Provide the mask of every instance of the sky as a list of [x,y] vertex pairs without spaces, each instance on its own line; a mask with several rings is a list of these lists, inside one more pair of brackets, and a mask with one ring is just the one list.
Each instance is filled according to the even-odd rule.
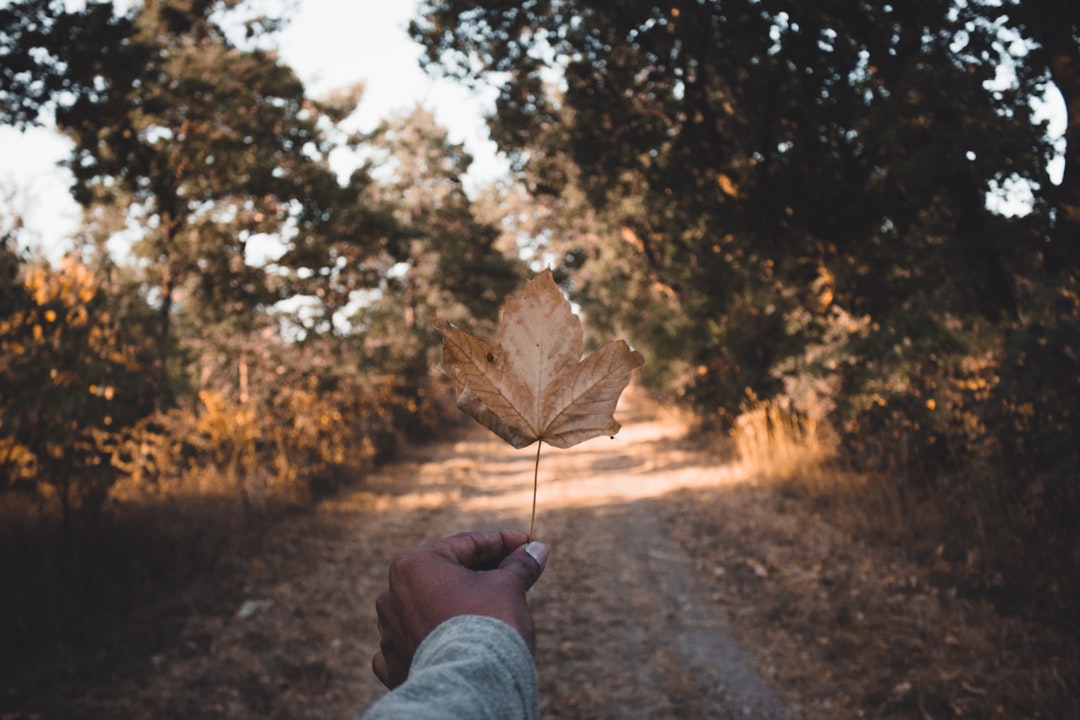
[[[448,130],[451,142],[463,142],[475,161],[465,181],[466,190],[495,179],[507,172],[506,163],[497,156],[493,142],[488,139],[483,118],[494,104],[493,91],[483,95],[447,80],[428,77],[419,67],[420,48],[407,35],[407,24],[416,11],[417,0],[296,0],[298,11],[279,40],[283,61],[293,67],[306,86],[309,96],[317,98],[336,88],[362,81],[366,88],[357,113],[347,122],[350,128],[369,130],[383,119],[399,111],[409,111],[417,101],[434,112],[438,122]],[[56,166],[71,152],[67,142],[48,130],[36,130],[26,134],[0,126],[0,192],[14,188],[18,193],[16,208],[23,215],[28,243],[54,258],[69,245],[63,240],[77,228],[80,210],[69,195],[70,175]]]
[[497,157],[494,144],[488,137],[483,117],[494,105],[494,90],[480,94],[451,81],[429,77],[419,67],[420,47],[407,36],[407,25],[416,13],[417,0],[300,0],[300,12],[281,37],[283,60],[297,71],[313,98],[361,79],[365,84],[365,91],[357,113],[349,122],[367,131],[394,111],[410,109],[416,101],[434,111],[437,119],[449,132],[452,141],[465,143],[475,161],[469,173],[474,182],[482,182],[506,173],[506,164]]

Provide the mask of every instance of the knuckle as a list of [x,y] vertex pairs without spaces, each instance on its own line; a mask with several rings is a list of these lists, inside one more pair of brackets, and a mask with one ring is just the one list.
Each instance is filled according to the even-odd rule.
[[412,551],[400,554],[393,559],[390,564],[388,573],[390,586],[394,587],[408,582],[410,578],[416,574],[420,565],[422,564],[422,554],[418,551]]

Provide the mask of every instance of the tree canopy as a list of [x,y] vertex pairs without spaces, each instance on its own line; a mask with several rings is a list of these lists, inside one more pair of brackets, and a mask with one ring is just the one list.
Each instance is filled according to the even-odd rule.
[[[315,100],[276,52],[273,37],[283,20],[260,15],[257,5],[231,0],[169,0],[140,3],[122,11],[108,1],[70,8],[59,0],[25,0],[0,7],[0,122],[22,127],[46,123],[72,141],[73,195],[85,209],[81,239],[59,268],[34,267],[8,249],[20,229],[4,229],[5,302],[0,307],[0,344],[21,350],[1,366],[5,387],[25,387],[30,394],[6,393],[0,400],[0,464],[25,460],[30,491],[77,472],[46,471],[58,448],[83,444],[65,458],[95,467],[93,505],[100,506],[111,486],[122,479],[154,477],[158,486],[193,453],[233,478],[273,466],[276,478],[311,477],[333,465],[383,454],[399,432],[432,422],[427,392],[433,350],[427,325],[434,311],[463,307],[482,320],[490,318],[519,275],[518,262],[497,249],[498,227],[480,219],[455,180],[472,162],[422,108],[366,136],[341,127],[363,98],[360,83]],[[350,176],[341,179],[329,163],[334,150],[359,150]],[[124,447],[159,447],[159,457],[133,458]],[[109,242],[126,237],[131,255],[114,257]],[[79,504],[66,484],[58,495],[67,508]],[[41,400],[70,394],[71,402]]]
[[[620,324],[662,371],[645,366],[646,376],[692,398],[703,415],[727,427],[749,399],[785,396],[799,414],[825,416],[840,432],[848,461],[857,468],[907,477],[919,494],[934,486],[956,527],[972,525],[990,495],[1010,498],[994,512],[1075,504],[1077,456],[1058,442],[1077,443],[1074,407],[1080,400],[1076,337],[1080,231],[1077,149],[1080,138],[1080,6],[1067,2],[795,2],[788,0],[633,2],[578,0],[508,4],[484,0],[428,0],[411,26],[432,72],[501,88],[489,127],[538,203],[557,208],[544,219],[551,257],[563,258],[576,295],[594,323]],[[1062,154],[1033,108],[1049,93],[1060,93],[1069,112]],[[1063,557],[1075,557],[1077,534],[1060,522],[1051,533]],[[1003,208],[1006,188],[1030,189],[1030,203]],[[1029,541],[1038,531],[1017,516],[1001,521]],[[1010,468],[979,479],[974,467]],[[1051,178],[1052,163],[1064,161],[1061,181]]]

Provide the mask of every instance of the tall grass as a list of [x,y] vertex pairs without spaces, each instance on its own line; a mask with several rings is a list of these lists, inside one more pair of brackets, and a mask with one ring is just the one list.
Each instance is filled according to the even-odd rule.
[[829,506],[831,520],[853,531],[904,543],[912,550],[917,538],[929,537],[922,532],[926,525],[937,518],[937,513],[927,509],[918,510],[904,485],[891,474],[858,472],[844,461],[839,435],[821,414],[798,412],[789,398],[782,395],[766,400],[750,397],[743,403],[740,414],[735,420],[731,434],[743,471],[757,483],[772,483],[810,498],[820,506]]
[[831,490],[829,465],[837,456],[836,435],[824,421],[794,411],[786,398],[781,396],[770,400],[749,399],[743,405],[741,414],[736,418],[732,435],[740,461],[748,474],[759,479],[767,478],[800,484],[818,490]]

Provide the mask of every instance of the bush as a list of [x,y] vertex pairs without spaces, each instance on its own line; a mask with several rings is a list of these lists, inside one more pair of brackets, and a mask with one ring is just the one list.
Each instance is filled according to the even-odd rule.
[[7,279],[15,285],[8,291],[6,307],[0,309],[0,402],[0,493],[18,492],[31,497],[44,506],[58,513],[65,528],[69,527],[76,512],[93,514],[100,508],[116,475],[101,452],[98,439],[137,420],[152,406],[154,388],[147,344],[110,313],[108,299],[93,271],[73,258],[67,256],[57,269],[24,266],[18,275]]
[[[868,325],[831,353],[834,358],[847,354],[861,361],[833,363],[838,370],[830,381],[823,365],[801,367],[803,374],[785,378],[788,389],[822,379],[835,406],[829,418],[839,435],[839,461],[853,479],[847,486],[862,488],[862,502],[879,529],[895,526],[890,535],[907,539],[911,550],[936,568],[943,583],[992,596],[1010,611],[1053,617],[1077,625],[1080,612],[1068,599],[1080,592],[1080,538],[1075,513],[1080,504],[1080,441],[1076,410],[1080,405],[1080,303],[1076,279],[1070,276],[1031,293],[1017,319],[994,322],[937,315],[904,317],[904,327]],[[779,398],[757,406],[758,424],[781,428],[790,413],[799,414],[804,397],[798,394],[785,415],[774,417]]]

